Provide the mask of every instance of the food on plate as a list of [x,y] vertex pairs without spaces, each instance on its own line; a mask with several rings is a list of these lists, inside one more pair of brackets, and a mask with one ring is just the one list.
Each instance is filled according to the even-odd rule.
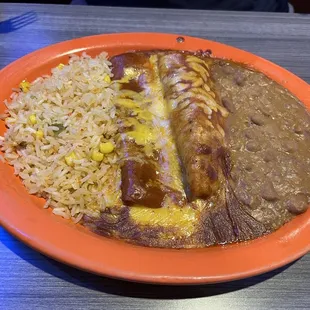
[[114,74],[113,79],[121,81],[120,89],[115,99],[120,125],[120,137],[121,141],[119,149],[123,160],[121,171],[122,179],[121,189],[123,202],[127,205],[140,205],[153,208],[160,208],[166,199],[179,200],[185,199],[181,176],[181,170],[177,159],[177,155],[169,125],[167,109],[163,103],[159,75],[152,70],[157,56],[150,57],[145,54],[128,54],[128,56],[115,57],[111,60]]
[[71,57],[67,66],[62,64],[52,70],[51,76],[41,77],[31,83],[26,80],[21,82],[19,91],[13,93],[11,100],[5,102],[7,110],[3,117],[8,128],[1,142],[5,159],[11,164],[30,192],[46,199],[46,207],[53,207],[53,213],[83,224],[96,233],[146,246],[181,248],[203,247],[253,239],[273,231],[307,210],[310,196],[310,119],[306,108],[288,91],[261,73],[232,61],[213,58],[202,52],[158,51],[137,51],[114,56],[108,59],[105,52],[94,58],[84,55]]

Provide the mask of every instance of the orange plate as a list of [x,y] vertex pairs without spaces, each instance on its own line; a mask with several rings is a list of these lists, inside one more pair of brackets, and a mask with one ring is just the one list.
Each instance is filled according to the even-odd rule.
[[[80,225],[75,225],[71,222],[54,215],[49,211],[42,209],[43,200],[29,195],[19,179],[13,175],[13,169],[6,164],[0,162],[0,222],[7,230],[27,244],[45,254],[67,264],[95,273],[133,281],[168,284],[195,284],[228,281],[256,275],[284,265],[300,257],[310,250],[310,209],[287,224],[277,231],[265,237],[249,242],[224,246],[218,246],[202,249],[180,250],[149,248],[136,246],[119,241],[97,236]],[[178,35],[141,33],[121,34],[101,35],[82,38],[53,45],[30,54],[16,61],[0,71],[0,102],[9,97],[12,88],[17,86],[24,79],[32,80],[41,75],[50,73],[50,69],[61,62],[67,63],[69,54],[85,52],[93,56],[102,51],[107,51],[110,56],[132,50],[163,49],[192,50],[191,51],[211,49],[214,56],[230,59],[247,64],[263,72],[276,81],[283,85],[298,97],[310,109],[310,86],[293,74],[268,61],[246,52],[229,46],[197,38],[185,37],[182,43],[177,42]],[[0,136],[5,130],[4,124],[0,121]],[[1,104],[0,114],[5,106]]]

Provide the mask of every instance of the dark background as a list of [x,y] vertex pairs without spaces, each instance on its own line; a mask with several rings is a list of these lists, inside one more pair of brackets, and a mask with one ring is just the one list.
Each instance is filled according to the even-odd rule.
[[[308,0],[289,0],[289,1],[294,7],[295,12],[298,13],[310,13],[310,1]],[[4,1],[6,0],[0,0],[0,2],[27,3],[42,3],[61,4],[70,4],[72,0],[51,0],[46,1],[30,0],[10,0]],[[164,0],[158,0],[158,3],[164,3],[166,1]],[[145,2],[146,0],[145,0],[141,3]],[[127,1],[130,3],[130,0]],[[110,4],[108,0],[107,2]],[[112,0],[111,3],[113,2]],[[160,4],[158,5],[161,6]]]

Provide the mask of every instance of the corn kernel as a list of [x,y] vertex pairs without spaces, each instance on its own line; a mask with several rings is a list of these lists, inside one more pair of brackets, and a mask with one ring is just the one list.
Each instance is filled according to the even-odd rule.
[[61,70],[62,69],[63,69],[65,65],[61,63],[56,67]]
[[109,75],[107,75],[104,77],[104,81],[107,83],[110,83],[111,81],[111,79]]
[[92,153],[91,157],[94,161],[101,162],[103,159],[104,155],[96,150],[95,149]]
[[73,166],[74,162],[73,162],[76,158],[77,160],[76,154],[73,152],[72,152],[66,156],[65,157],[65,161],[68,166]]
[[43,138],[44,134],[42,130],[37,130],[39,131],[35,131],[37,132],[35,133],[37,138],[39,139]]
[[24,93],[27,93],[29,91],[30,87],[30,83],[25,80],[23,80],[20,84],[19,86]]
[[37,115],[33,114],[29,116],[29,120],[32,125],[35,125],[37,122],[36,116]]
[[113,152],[114,148],[114,145],[110,142],[106,142],[104,143],[100,143],[99,148],[100,152],[104,154],[107,154]]

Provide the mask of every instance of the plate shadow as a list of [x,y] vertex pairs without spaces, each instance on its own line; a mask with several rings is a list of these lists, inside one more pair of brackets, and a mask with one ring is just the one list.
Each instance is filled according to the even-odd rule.
[[5,231],[0,236],[0,241],[11,251],[21,258],[44,272],[68,282],[80,286],[90,289],[114,295],[138,298],[161,299],[179,299],[205,297],[223,294],[239,290],[258,284],[275,276],[290,267],[294,262],[283,267],[261,275],[240,280],[216,284],[176,286],[178,285],[160,285],[139,283],[129,282],[121,280],[109,278],[89,273],[61,263],[43,255],[27,246]]

